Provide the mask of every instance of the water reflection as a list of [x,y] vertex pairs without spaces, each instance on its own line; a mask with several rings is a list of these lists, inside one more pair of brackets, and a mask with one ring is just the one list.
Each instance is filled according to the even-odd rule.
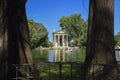
[[85,49],[74,49],[70,52],[66,52],[66,49],[61,49],[47,50],[43,50],[37,49],[39,50],[33,50],[32,52],[34,61],[37,62],[42,62],[40,61],[45,62],[77,62],[75,61],[83,62],[85,57]]
[[116,49],[115,52],[117,62],[118,61],[120,61],[120,49]]
[[[68,53],[66,53],[66,49],[61,49],[47,50],[43,50],[37,49],[39,50],[33,50],[32,52],[34,61],[36,62],[34,63],[38,63],[42,61],[43,62],[84,62],[85,58],[85,52],[86,54],[85,49],[73,49],[72,52]],[[116,56],[117,61],[120,61],[120,50],[115,50]]]
[[[49,62],[71,62],[80,61],[84,61],[81,59],[83,59],[85,55],[85,52],[81,52],[83,51],[79,49],[74,49],[71,51],[69,52],[65,50],[67,49],[54,49],[53,52],[53,54],[48,57],[51,58],[51,56],[55,56],[53,57],[53,61],[49,59]],[[83,58],[81,58],[82,56]],[[50,54],[50,53],[49,52],[49,54]]]
[[43,61],[47,62],[49,57],[49,56],[48,52],[49,54],[49,50],[42,50],[38,49],[36,50],[32,50],[33,59],[35,63],[38,63],[42,61],[43,63]]
[[66,50],[64,49],[54,49],[54,62],[66,62],[67,61]]

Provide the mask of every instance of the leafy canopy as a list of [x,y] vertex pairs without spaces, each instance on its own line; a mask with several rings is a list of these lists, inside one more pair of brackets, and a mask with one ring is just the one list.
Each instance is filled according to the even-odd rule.
[[114,36],[115,46],[120,46],[120,32],[117,32],[119,33]]
[[48,32],[44,25],[40,24],[42,23],[37,23],[32,19],[28,19],[29,35],[30,34],[31,48],[33,49],[40,46],[47,46],[48,38]]
[[69,34],[69,41],[71,41],[71,40],[75,42],[71,43],[75,46],[85,46],[86,42],[87,27],[87,21],[86,21],[82,18],[80,14],[73,14],[70,16],[65,16],[61,17],[59,21],[60,25],[61,28],[66,30]]

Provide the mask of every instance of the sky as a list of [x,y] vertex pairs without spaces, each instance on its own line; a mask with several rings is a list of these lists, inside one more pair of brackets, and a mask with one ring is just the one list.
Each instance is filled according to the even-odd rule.
[[[46,28],[49,33],[48,37],[50,41],[53,41],[53,37],[52,35],[53,31],[57,31],[61,29],[59,25],[59,19],[63,16],[69,16],[75,13],[80,14],[81,14],[82,18],[85,20],[89,19],[88,18],[89,0],[27,0],[26,7],[27,18],[29,19],[29,18],[34,20],[35,22],[42,23]],[[120,0],[115,0],[114,13],[115,11],[114,16],[114,34],[118,34],[116,33],[120,32],[120,7],[119,3],[120,5]]]

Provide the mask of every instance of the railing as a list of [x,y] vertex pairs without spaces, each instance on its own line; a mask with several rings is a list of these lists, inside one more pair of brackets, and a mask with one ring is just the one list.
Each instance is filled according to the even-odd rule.
[[[42,62],[37,64],[36,65],[36,66],[40,73],[40,75],[43,79],[44,80],[79,80],[82,73],[81,69],[83,65],[80,63],[70,63],[72,62],[68,63],[70,62],[66,63],[56,62],[57,63]],[[31,76],[31,71],[30,73],[29,66],[31,65],[27,64],[17,65],[18,64],[13,64],[13,66],[16,71],[16,76],[13,78],[11,79],[20,80],[24,78],[30,79],[34,79],[34,76]],[[18,76],[19,71],[21,70],[18,68],[23,66],[26,67],[26,71],[24,72],[26,76]]]
[[54,63],[38,63],[39,67],[38,65],[38,69],[40,72],[41,77],[45,80],[79,80],[82,75],[82,65],[83,67],[82,63],[70,63],[72,62],[68,63],[70,62],[65,63],[58,62]]
[[[85,65],[82,63],[73,63],[75,62],[71,63],[72,62],[68,63],[44,63],[46,64],[42,63],[37,64],[40,65],[38,68],[43,79],[46,80],[82,80],[82,79],[84,76],[83,72],[84,68]],[[117,65],[113,64],[92,64],[92,72],[90,77],[92,77],[92,80],[96,80],[98,77],[98,75],[101,75],[102,76],[101,79],[98,80],[106,80],[104,76],[105,71],[110,69],[115,68],[116,71],[115,74],[114,78],[110,76],[110,79],[108,80],[120,80],[120,64]],[[53,68],[56,67],[58,68]],[[46,73],[46,77],[45,75]]]
[[[34,77],[30,71],[30,64],[25,64],[17,65],[19,64],[14,64],[12,65],[16,72],[15,71],[16,76],[13,78],[11,79],[17,80],[21,80],[25,78],[28,79],[33,79]],[[21,72],[20,68],[25,68],[27,70],[23,72],[21,73],[25,75],[23,76],[19,76],[19,72]]]
[[[40,76],[41,76],[43,80],[82,80],[81,78],[85,76],[83,76],[84,64],[82,63],[77,63],[71,62],[63,63],[59,62],[53,63],[46,62],[42,62],[37,64],[36,65],[37,69],[38,68]],[[103,73],[104,75],[104,70],[110,68],[111,70],[111,67],[117,67],[116,70],[116,76],[113,77],[115,78],[111,77],[113,78],[108,80],[120,80],[120,65],[118,64],[119,65],[107,64],[93,64],[92,66],[92,70],[93,70],[90,77],[94,78],[91,80],[97,80],[95,79],[99,76],[98,75],[102,74],[103,75],[103,77],[100,77],[102,78],[98,80],[105,80],[104,77],[104,76]],[[32,79],[35,77],[30,75],[29,66],[28,64],[24,64],[20,66],[25,66],[27,68],[26,75],[27,75],[26,78],[31,79]],[[14,65],[14,66],[16,70],[16,77],[11,79],[20,80],[24,78],[25,77],[20,76],[22,77],[18,76],[18,70],[19,72],[18,65]]]

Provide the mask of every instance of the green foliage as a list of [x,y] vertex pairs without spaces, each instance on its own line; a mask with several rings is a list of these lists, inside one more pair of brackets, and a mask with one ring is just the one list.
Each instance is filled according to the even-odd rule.
[[82,19],[80,14],[73,14],[73,15],[66,17],[68,16],[65,16],[61,17],[59,21],[60,23],[61,28],[66,30],[69,34],[69,41],[73,40],[74,42],[74,46],[85,46],[86,44],[87,30],[87,21],[86,21],[83,19]]
[[50,41],[47,42],[47,43],[49,47],[52,47],[53,45],[54,44]]
[[40,50],[40,48],[36,49],[38,50],[33,49],[32,51],[33,57],[33,59],[35,63],[39,63],[41,61],[42,62],[43,61],[47,62],[48,61],[49,53],[48,55],[48,50]]
[[115,46],[120,46],[120,32],[117,32],[119,33],[114,36],[114,40]]
[[44,25],[40,24],[42,23],[37,23],[32,19],[28,19],[28,24],[30,33],[29,31],[30,36],[31,46],[32,50],[33,49],[40,46],[44,46],[44,47],[48,46],[47,41],[48,43],[48,32]]
[[[61,79],[64,80],[80,80],[80,79],[83,75],[83,69],[84,71],[83,66],[84,65],[77,63],[78,64],[74,63],[63,63],[60,62],[56,63],[42,63],[38,64],[38,69],[40,73],[40,77],[41,76],[43,80],[60,80],[60,75],[61,77]],[[60,65],[62,65],[61,69],[61,76],[60,74]]]

